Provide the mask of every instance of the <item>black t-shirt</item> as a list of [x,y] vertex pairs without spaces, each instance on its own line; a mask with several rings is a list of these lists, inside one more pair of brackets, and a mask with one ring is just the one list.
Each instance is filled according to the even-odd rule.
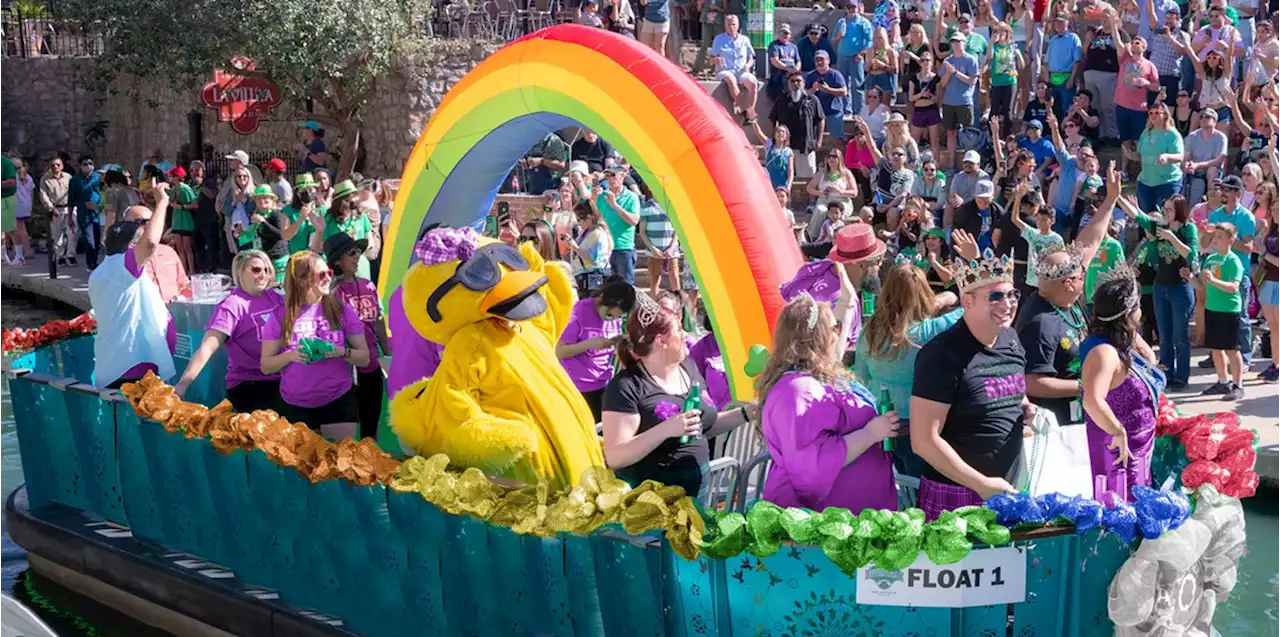
[[[198,197],[198,206],[194,212],[194,218],[197,223],[217,223],[216,203],[215,204],[218,187],[217,182],[211,177],[206,177],[202,183],[190,183],[191,187],[196,190]],[[207,196],[204,191],[207,190],[214,193],[214,196]]]
[[[1003,331],[993,346],[987,347],[975,339],[965,322],[961,321],[939,335],[923,347],[916,361],[912,396],[950,405],[940,436],[952,446],[961,459],[983,475],[1011,479],[1022,448],[1022,401],[1025,395],[1025,355],[1013,329]],[[946,484],[956,484],[931,467],[924,472],[924,477]]]
[[613,154],[613,148],[598,136],[595,142],[589,142],[585,139],[579,139],[572,144],[571,151],[571,159],[575,161],[582,161],[586,162],[590,171],[595,172],[603,171],[605,159]]
[[[1074,121],[1080,128],[1081,135],[1088,140],[1099,140],[1099,126],[1089,126],[1081,116],[1073,113],[1066,119]],[[1100,114],[1097,109],[1091,106],[1086,109],[1086,113],[1091,117],[1101,123]]]
[[300,165],[301,172],[312,172],[319,168],[323,168],[324,165],[315,163],[310,156],[327,152],[327,148],[325,142],[321,139],[317,137],[312,140],[307,146],[307,152],[298,154],[302,155]]
[[[1061,379],[1076,380],[1080,379],[1079,343],[1086,335],[1087,326],[1084,321],[1084,315],[1078,306],[1060,311],[1036,292],[1023,305],[1015,322],[1021,344],[1026,354],[1025,373],[1046,375]],[[1072,398],[1032,398],[1032,402],[1039,406],[1053,411],[1059,423],[1065,425],[1075,420],[1082,422],[1083,414],[1079,409],[1075,419],[1071,417]],[[1070,316],[1078,327],[1072,327],[1062,315]]]
[[914,73],[909,76],[909,86],[916,92],[918,101],[922,101],[918,95],[926,90],[931,93],[926,99],[935,105],[939,103],[939,98],[937,90],[941,77],[935,73],[928,81],[923,81],[919,78],[918,73]]
[[1006,215],[1002,205],[992,201],[985,220],[975,200],[971,200],[961,205],[956,211],[953,217],[952,229],[962,229],[969,233],[978,243],[980,252],[986,248],[992,231],[996,228],[998,223]]
[[1048,110],[1046,105],[1038,99],[1032,99],[1027,105],[1024,110],[1023,119],[1024,122],[1029,122],[1033,120],[1038,120],[1042,123],[1045,122]]
[[264,252],[274,260],[290,254],[288,241],[284,239],[281,233],[286,219],[281,210],[273,210],[266,217],[267,222],[259,226],[259,238]]
[[[679,395],[667,394],[654,380],[641,363],[622,370],[606,385],[601,411],[640,415],[640,423],[637,433],[642,433],[663,422],[668,416],[681,411],[687,394]],[[646,479],[653,479],[666,484],[680,484],[695,498],[700,480],[701,467],[709,461],[709,447],[705,437],[699,437],[683,444],[678,438],[668,438],[637,464],[615,470],[618,477],[634,486]],[[718,414],[715,406],[707,400],[704,381],[690,358],[681,365],[691,384],[702,384],[702,430],[707,432],[715,423]],[[673,405],[659,411],[676,409],[662,418],[657,413],[659,404],[664,402]]]
[[[1091,70],[1114,73],[1118,73],[1119,69],[1117,50],[1110,33],[1096,34],[1088,43],[1084,55],[1083,70],[1087,71]],[[1100,97],[1095,95],[1094,101]]]

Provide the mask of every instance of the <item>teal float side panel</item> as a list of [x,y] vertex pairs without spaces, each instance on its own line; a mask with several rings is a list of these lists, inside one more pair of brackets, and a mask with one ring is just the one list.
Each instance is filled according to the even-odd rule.
[[[605,634],[600,605],[600,588],[597,584],[596,572],[591,538],[564,534],[562,538],[565,553],[566,591],[574,635],[601,635]],[[613,593],[605,591],[606,596]]]
[[40,382],[25,381],[19,377],[12,385],[15,389],[12,399],[15,420],[18,424],[19,444],[23,451],[22,459],[24,475],[38,475],[42,469],[35,465],[45,465],[51,488],[46,493],[48,500],[70,507],[87,511],[94,510],[88,494],[91,476],[84,474],[76,432],[77,423],[73,422],[68,410],[67,392]]
[[136,538],[163,545],[166,535],[164,521],[153,487],[149,463],[143,446],[141,428],[142,424],[127,402],[109,401],[114,406],[116,417],[116,446],[117,466],[124,510],[128,525]]
[[[864,635],[882,637],[942,637],[959,634],[953,630],[960,619],[948,609],[858,605],[856,601],[856,588],[860,583],[834,565],[819,547],[784,546],[777,554],[763,559],[744,555],[724,561],[726,609],[719,617],[729,622],[729,626],[717,626],[719,635],[739,637],[806,635]],[[997,634],[1004,635],[1003,626]]]
[[602,620],[606,633],[612,637],[655,637],[665,634],[661,578],[663,566],[662,546],[659,538],[652,536],[629,537],[619,531],[605,531],[590,537],[595,561],[597,585],[602,593],[599,597]]
[[445,541],[443,518],[434,514],[434,508],[424,502],[420,494],[388,491],[388,511],[391,523],[399,533],[407,549],[408,571],[405,577],[404,592],[412,623],[421,635],[446,635],[459,634],[448,624],[444,604],[444,583],[442,569],[441,551]]
[[218,515],[219,511],[214,505],[215,495],[208,478],[209,470],[206,466],[206,459],[213,460],[217,454],[212,452],[212,445],[207,439],[186,439],[179,434],[168,436],[173,456],[176,458],[184,494],[181,504],[186,517],[197,522],[188,529],[192,548],[185,549],[205,559],[224,566],[230,564],[222,537],[223,522]]
[[199,447],[204,474],[202,478],[208,486],[213,516],[209,523],[217,527],[211,535],[221,554],[215,561],[232,570],[242,579],[264,585],[265,571],[260,557],[262,550],[260,528],[260,515],[249,494],[248,455],[239,449],[226,455],[220,454],[210,443]]
[[58,375],[68,378],[74,378],[84,384],[93,385],[95,381],[94,374],[95,357],[94,352],[94,336],[80,336],[59,342],[55,355],[59,358],[56,363],[59,367]]
[[180,465],[182,453],[179,447],[189,442],[180,435],[168,433],[158,422],[138,418],[138,431],[146,463],[151,479],[151,486],[164,530],[163,545],[174,549],[199,555],[199,544],[195,527],[204,521],[188,516],[185,502],[189,494],[183,482],[184,472]]
[[[53,425],[47,427],[37,402],[47,387],[20,376],[9,380],[9,388],[18,441],[21,452],[23,472],[29,504],[35,509],[66,499],[62,477],[67,465],[59,460],[57,441],[51,438],[48,431]],[[34,354],[28,353],[21,359],[34,359]]]
[[[693,561],[685,560],[667,548],[664,552],[666,562],[663,577],[663,593],[668,615],[667,622],[669,636],[692,637],[721,634],[716,614],[717,603],[716,594],[723,584],[713,585],[714,566],[721,563],[702,557]],[[727,626],[724,634],[728,635]]]
[[254,451],[248,454],[248,489],[259,518],[261,533],[259,543],[263,572],[269,575],[259,583],[272,586],[288,599],[301,601],[298,584],[299,569],[293,531],[301,522],[296,517],[301,514],[287,492],[284,477],[286,473],[296,473],[293,469],[281,467],[273,462],[261,451]]
[[1110,637],[1115,634],[1115,628],[1109,619],[1107,608],[1109,587],[1116,573],[1137,547],[1140,540],[1127,544],[1114,534],[1104,534],[1095,530],[1073,539],[1064,577],[1059,578],[1069,594],[1059,614],[1067,635],[1086,637]]
[[414,624],[407,597],[408,549],[397,528],[392,524],[389,508],[388,490],[383,486],[363,487],[343,483],[343,488],[348,491],[360,529],[358,537],[363,541],[369,558],[367,575],[373,597],[366,601],[373,606],[373,613],[381,620],[374,630],[367,631],[371,637],[396,636],[418,631],[421,627]]
[[120,524],[126,524],[120,484],[116,448],[116,402],[104,401],[98,391],[90,386],[81,385],[79,389],[70,389],[64,393],[68,417],[80,465],[78,471],[89,506],[88,511],[106,520]]
[[372,601],[376,594],[372,584],[372,566],[350,491],[342,480],[329,480],[312,485],[308,506],[312,525],[307,532],[315,538],[314,546],[317,556],[332,573],[333,579],[330,592],[334,605],[318,607],[343,618],[345,623],[361,634],[373,634],[382,622],[377,610],[378,603]]

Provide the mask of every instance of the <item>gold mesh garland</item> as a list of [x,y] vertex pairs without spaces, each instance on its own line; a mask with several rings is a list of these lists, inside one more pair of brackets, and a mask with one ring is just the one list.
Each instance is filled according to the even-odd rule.
[[546,482],[514,488],[498,485],[477,468],[450,469],[448,457],[440,453],[429,458],[414,457],[400,463],[376,446],[372,438],[331,443],[304,425],[291,423],[272,410],[236,413],[225,399],[212,409],[180,400],[171,388],[150,371],[143,379],[120,388],[138,416],[157,421],[170,433],[180,433],[188,438],[207,438],[219,453],[228,454],[236,450],[260,450],[276,464],[293,468],[313,483],[339,478],[364,487],[382,483],[399,492],[416,492],[439,509],[453,515],[466,515],[525,534],[550,537],[558,533],[589,534],[608,524],[620,524],[630,535],[663,530],[674,552],[687,559],[697,559],[706,529],[704,521],[684,489],[647,480],[632,490],[605,467],[594,467],[585,472],[577,486],[554,492]]

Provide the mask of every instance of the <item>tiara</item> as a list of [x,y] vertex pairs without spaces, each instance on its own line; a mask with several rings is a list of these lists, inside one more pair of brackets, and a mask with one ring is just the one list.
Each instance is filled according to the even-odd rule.
[[1097,275],[1095,289],[1108,282],[1120,279],[1137,279],[1137,273],[1130,265],[1127,261],[1122,261],[1110,269],[1102,272]]
[[[1064,245],[1056,241],[1052,241],[1041,247],[1037,252],[1036,277],[1041,280],[1059,280],[1067,278],[1073,275],[1083,267],[1083,253],[1078,244]],[[1065,252],[1068,256],[1068,260],[1055,264],[1048,263],[1046,256],[1060,252]]]
[[635,307],[636,317],[641,327],[647,327],[655,321],[661,311],[661,307],[658,304],[651,296],[644,292],[638,291],[636,298],[636,305]]
[[999,282],[1013,282],[1014,263],[1012,256],[1008,254],[996,257],[991,249],[987,248],[982,255],[982,259],[966,261],[962,259],[954,259],[955,278],[962,293],[973,288]]

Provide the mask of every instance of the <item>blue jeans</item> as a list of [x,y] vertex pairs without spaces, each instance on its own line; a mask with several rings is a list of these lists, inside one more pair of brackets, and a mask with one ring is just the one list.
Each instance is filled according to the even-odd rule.
[[[1189,57],[1183,56],[1180,63],[1180,82],[1179,89],[1188,91],[1190,93],[1194,93],[1194,87],[1196,78],[1196,74],[1194,64]],[[1174,95],[1176,100],[1176,92]]]
[[1147,114],[1145,110],[1135,110],[1116,105],[1116,111],[1117,125],[1120,141],[1136,141],[1144,130],[1147,122]]
[[636,255],[634,249],[614,249],[610,256],[610,265],[614,274],[620,277],[628,284],[634,285],[635,277],[635,273]]
[[898,90],[898,72],[891,73],[874,74],[866,77],[868,88],[873,86],[881,89],[885,104],[894,104]]
[[1051,86],[1050,90],[1054,101],[1054,114],[1057,118],[1061,119],[1065,118],[1066,109],[1071,105],[1075,95],[1075,89],[1065,82],[1062,86]]
[[85,258],[87,267],[95,267],[98,263],[98,247],[102,240],[102,228],[101,224],[95,221],[86,221],[78,219],[79,241],[79,245],[84,248]]
[[1137,195],[1139,208],[1145,213],[1161,212],[1161,207],[1166,199],[1176,194],[1180,194],[1182,189],[1182,180],[1151,187],[1140,182],[1137,185]]
[[855,56],[838,56],[837,69],[844,77],[849,91],[845,101],[846,115],[853,115],[860,114],[865,104],[865,90],[866,86],[865,65],[863,60]]
[[1177,94],[1181,86],[1181,77],[1177,75],[1160,75],[1159,80],[1160,86],[1165,89],[1165,104],[1171,108],[1175,107]]
[[1152,289],[1155,314],[1160,342],[1159,362],[1168,369],[1168,378],[1172,381],[1189,382],[1191,349],[1188,329],[1194,307],[1194,290],[1188,281],[1177,285],[1154,285]]
[[1247,371],[1251,363],[1252,348],[1251,327],[1249,322],[1248,311],[1252,296],[1252,282],[1246,261],[1245,270],[1240,285],[1240,290],[1242,302],[1239,317],[1239,347],[1243,360],[1244,371]]

